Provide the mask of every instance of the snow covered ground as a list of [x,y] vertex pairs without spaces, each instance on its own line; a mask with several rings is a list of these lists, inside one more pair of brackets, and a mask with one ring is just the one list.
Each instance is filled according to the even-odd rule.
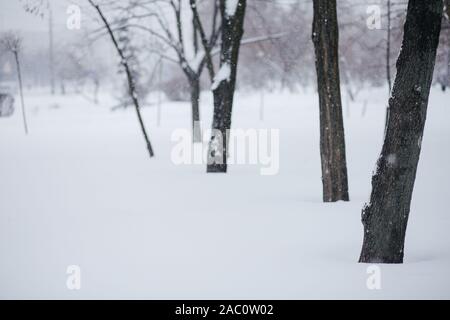
[[[143,112],[157,158],[148,158],[133,109],[111,112],[112,100],[103,95],[99,107],[78,96],[53,97],[35,93],[26,95],[30,134],[25,137],[18,109],[12,118],[0,118],[0,298],[146,298],[155,299],[202,298],[209,299],[224,298],[287,299],[310,298],[450,298],[450,186],[450,125],[450,95],[433,88],[407,234],[405,265],[381,265],[381,290],[369,290],[367,286],[367,265],[357,263],[362,240],[361,209],[369,194],[371,174],[381,147],[387,90],[364,90],[350,105],[344,100],[345,126],[351,203],[324,204],[321,200],[318,112],[317,99],[314,91],[264,93],[264,120],[260,119],[260,93],[237,94],[233,124],[235,128],[280,128],[280,169],[277,175],[261,176],[258,166],[232,166],[226,175],[205,173],[205,165],[175,165],[171,160],[171,133],[178,128],[189,128],[190,111],[187,103],[163,103],[159,127],[157,123],[157,107],[146,107]],[[69,290],[66,285],[68,265],[78,265],[81,269],[81,290]],[[211,116],[211,97],[206,92],[202,97],[203,128],[209,127]]]

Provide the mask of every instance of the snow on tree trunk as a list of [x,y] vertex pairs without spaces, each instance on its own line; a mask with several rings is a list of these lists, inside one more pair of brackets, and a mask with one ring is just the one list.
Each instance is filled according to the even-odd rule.
[[212,136],[209,144],[207,172],[227,172],[227,155],[228,139],[227,135],[231,126],[231,122],[233,99],[235,89],[236,75],[240,44],[244,30],[243,27],[246,4],[246,0],[220,0],[220,8],[222,19],[222,36],[220,65],[221,67],[215,78],[212,86],[214,102],[214,110],[212,128]]
[[349,201],[347,174],[344,131],[343,122],[339,72],[338,53],[338,26],[335,0],[314,0],[314,9],[313,32],[312,37],[315,49],[316,63],[316,69],[318,86],[320,117],[320,147],[322,171],[323,197],[323,202],[332,202],[340,200]]
[[397,72],[389,105],[391,110],[383,146],[372,181],[372,191],[369,204],[365,206],[362,212],[362,221],[364,228],[364,240],[359,261],[369,263],[402,263],[404,255],[404,242],[412,195],[420,153],[428,102],[441,26],[443,4],[442,0],[410,0],[408,6],[402,49],[397,61]]

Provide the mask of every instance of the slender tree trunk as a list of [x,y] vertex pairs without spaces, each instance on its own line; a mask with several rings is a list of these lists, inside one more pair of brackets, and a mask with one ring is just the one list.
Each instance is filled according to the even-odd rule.
[[147,148],[150,157],[154,157],[154,152],[146,130],[140,110],[140,105],[137,96],[136,88],[132,74],[126,58],[114,35],[114,34],[107,20],[99,6],[100,5],[95,4],[93,0],[87,0],[91,5],[97,12],[105,26],[107,30],[113,44],[121,60],[121,64],[125,71],[127,78],[129,93],[133,103],[138,119],[143,136],[146,143]]
[[200,83],[199,78],[194,78],[189,80],[190,84],[191,95],[192,117],[192,135],[194,143],[202,142],[201,126],[200,121],[199,98],[200,100]]
[[24,129],[26,136],[28,133],[28,128],[27,123],[25,110],[25,106],[23,92],[23,86],[21,72],[20,63],[17,50],[16,52],[15,50],[14,54],[17,70],[18,80],[19,84],[19,88],[21,101],[22,113]]
[[52,10],[50,6],[50,4],[48,4],[48,8],[49,16],[48,20],[49,26],[49,63],[51,94],[54,95],[55,93],[55,86],[54,57],[54,47],[53,20],[53,15]]
[[65,95],[66,94],[65,83],[63,79],[61,79],[60,82],[60,89],[61,95]]
[[243,29],[244,20],[246,5],[246,0],[238,0],[235,12],[230,12],[226,2],[230,0],[220,0],[220,8],[222,19],[222,34],[220,70],[216,75],[216,78],[213,84],[214,112],[212,126],[212,136],[209,144],[207,172],[221,172],[225,173],[227,170],[227,163],[228,133],[231,127],[231,121],[233,101],[240,44],[244,30]]
[[312,38],[314,43],[316,60],[316,68],[318,85],[320,116],[320,146],[322,170],[323,196],[323,202],[332,202],[340,200],[349,201],[347,174],[344,133],[341,98],[338,56],[338,26],[335,0],[314,0],[314,10],[313,33]]
[[94,104],[98,104],[99,100],[98,99],[98,95],[100,87],[100,80],[96,77],[95,76],[93,83],[94,81],[94,94],[93,92],[94,100]]
[[397,73],[389,103],[391,112],[381,154],[377,163],[377,169],[372,179],[372,191],[370,201],[364,208],[362,212],[362,221],[364,228],[364,240],[359,262],[376,263],[402,263],[404,254],[404,242],[412,195],[420,153],[428,102],[441,26],[443,4],[442,0],[409,0],[401,53],[397,61]]

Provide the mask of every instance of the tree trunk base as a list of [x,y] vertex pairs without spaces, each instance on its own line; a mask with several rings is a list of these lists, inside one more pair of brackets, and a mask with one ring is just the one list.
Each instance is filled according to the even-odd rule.
[[361,256],[358,262],[360,263],[377,264],[402,264],[403,262],[403,258],[399,259],[390,259],[375,257],[371,257]]
[[330,198],[323,198],[323,202],[327,203],[331,203],[340,201],[344,201],[346,202],[350,201],[348,193],[344,195],[338,196],[333,196]]
[[314,5],[313,32],[312,37],[315,52],[316,62],[316,69],[319,99],[320,129],[320,147],[323,191],[323,202],[349,201],[344,130],[342,108],[342,102],[340,88],[338,44],[338,25],[336,7],[336,0],[315,0]]
[[362,212],[362,222],[364,229],[364,238],[359,263],[383,263],[392,264],[403,263],[405,238],[413,191],[421,149],[421,144],[424,131],[428,102],[441,26],[442,12],[442,0],[409,0],[402,44],[402,49],[396,64],[397,72],[389,104],[384,142],[375,173],[372,177],[372,191],[369,203],[364,208]]
[[225,164],[210,164],[208,165],[207,166],[207,173],[226,173],[227,171],[227,165]]

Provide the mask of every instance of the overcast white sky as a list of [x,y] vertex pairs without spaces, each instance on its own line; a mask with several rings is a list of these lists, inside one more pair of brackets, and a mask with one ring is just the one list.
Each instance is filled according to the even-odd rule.
[[[24,8],[24,4],[27,0],[0,0],[0,27],[1,31],[13,29],[20,30],[25,32],[32,31],[47,31],[47,22],[42,18],[26,12]],[[66,10],[69,3],[64,0],[50,0],[53,12],[55,27],[55,29],[59,29],[65,26],[66,16],[67,18]]]
[[[11,30],[19,30],[24,39],[25,46],[35,48],[48,46],[48,18],[39,16],[25,11],[24,4],[28,2],[37,2],[41,0],[0,0],[0,32]],[[66,27],[66,23],[69,16],[67,9],[73,2],[69,0],[49,0],[52,9],[55,41],[56,41],[56,46],[63,45],[76,37],[85,35],[85,31],[82,25],[91,19],[85,16],[82,8],[81,15],[82,21],[81,30],[70,30]],[[44,5],[43,12],[47,12]]]

